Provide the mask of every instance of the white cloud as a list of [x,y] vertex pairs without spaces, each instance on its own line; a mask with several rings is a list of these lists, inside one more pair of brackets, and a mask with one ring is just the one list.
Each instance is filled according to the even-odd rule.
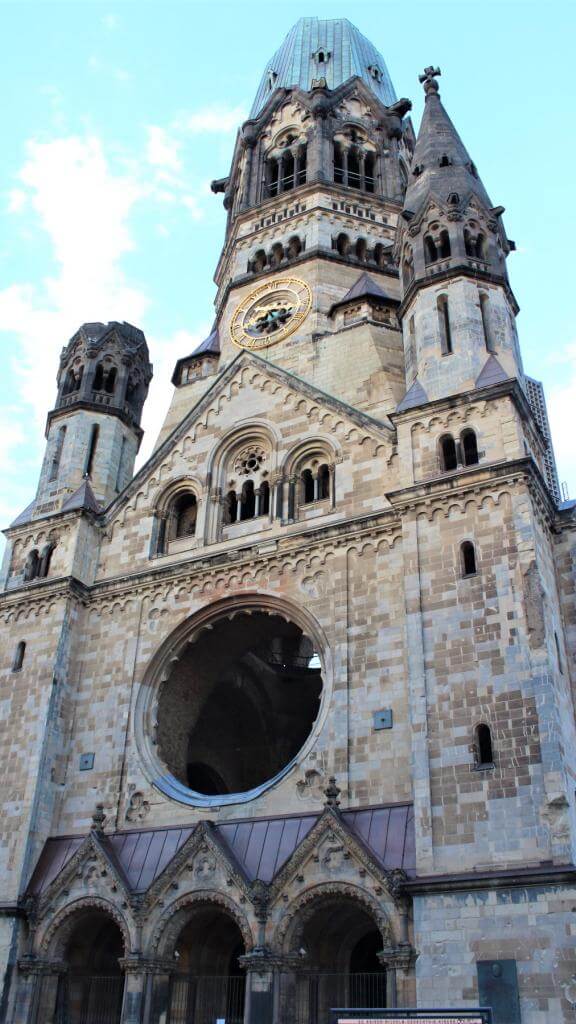
[[22,189],[13,189],[9,192],[8,197],[7,210],[11,213],[18,213],[23,209],[27,201],[27,195]]
[[194,112],[182,114],[177,118],[175,125],[179,130],[193,134],[202,133],[227,133],[235,129],[245,120],[247,115],[243,106],[239,105],[232,108],[219,105],[211,105]]
[[109,13],[102,18],[102,25],[109,31],[114,31],[118,27],[119,23],[119,19],[117,15],[112,13]]
[[182,164],[179,154],[180,144],[175,139],[171,138],[165,130],[158,126],[148,126],[147,131],[148,138],[146,150],[146,156],[149,163],[156,167],[165,168],[176,172],[181,170]]

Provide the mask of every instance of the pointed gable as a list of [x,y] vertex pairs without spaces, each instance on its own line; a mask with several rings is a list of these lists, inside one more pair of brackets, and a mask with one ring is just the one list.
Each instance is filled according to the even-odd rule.
[[96,499],[88,478],[85,478],[80,486],[62,505],[62,512],[66,512],[76,510],[85,510],[97,513],[100,511],[100,507]]
[[413,383],[404,396],[397,408],[396,412],[403,412],[409,409],[417,407],[428,402],[428,397],[424,389],[416,377]]
[[487,387],[492,385],[509,379],[497,358],[493,355],[490,355],[475,382],[475,387],[480,388]]
[[333,304],[330,310],[330,315],[339,308],[349,303],[358,301],[365,298],[374,300],[380,303],[397,306],[400,304],[398,299],[386,294],[380,286],[368,273],[364,271],[360,275],[356,281],[343,298]]

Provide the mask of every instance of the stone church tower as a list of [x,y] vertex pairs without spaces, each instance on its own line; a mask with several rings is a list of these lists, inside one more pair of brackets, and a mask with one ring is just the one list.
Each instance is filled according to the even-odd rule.
[[215,323],[207,341],[175,366],[173,401],[153,454],[134,477],[140,418],[151,374],[144,334],[128,324],[83,324],[63,351],[38,494],[8,530],[2,594],[0,928],[3,983],[0,1019],[11,1024],[216,1024],[328,1024],[330,1006],[493,1007],[495,1024],[569,1024],[576,1010],[576,730],[574,706],[576,502],[560,504],[543,394],[522,368],[506,259],[514,245],[439,97],[438,68],[424,71],[425,113],[416,139],[406,99],[397,99],[382,56],[347,20],[298,22],[265,69],[249,119],[240,128],[228,176],[212,183],[227,209],[226,237],[216,273]]

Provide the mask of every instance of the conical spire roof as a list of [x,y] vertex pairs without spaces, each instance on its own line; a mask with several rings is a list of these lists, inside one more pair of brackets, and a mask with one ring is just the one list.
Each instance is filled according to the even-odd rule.
[[301,18],[292,28],[264,71],[249,118],[256,118],[275,89],[297,87],[305,91],[311,91],[313,80],[325,78],[328,89],[335,89],[354,76],[359,76],[382,103],[388,107],[396,102],[396,95],[383,57],[370,41],[352,24],[346,19],[335,19]]
[[404,209],[416,214],[427,199],[433,195],[444,205],[449,195],[456,192],[462,199],[471,193],[475,194],[486,207],[491,208],[492,204],[479,178],[474,164],[441,101],[435,76],[440,74],[439,69],[428,68],[421,77],[426,94],[425,107],[416,143],[412,165],[412,174],[405,198]]

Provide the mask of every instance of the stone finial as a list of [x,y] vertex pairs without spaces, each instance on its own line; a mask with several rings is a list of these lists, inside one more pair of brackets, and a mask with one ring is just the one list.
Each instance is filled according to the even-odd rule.
[[432,65],[426,68],[425,68],[423,73],[419,75],[419,82],[422,83],[426,95],[438,93],[439,87],[438,83],[435,79],[442,74],[439,67],[434,68]]
[[97,803],[92,818],[92,831],[99,833],[103,833],[104,829],[104,824],[106,820],[106,815],[104,811],[104,807],[102,803]]
[[336,779],[334,776],[330,776],[328,782],[328,786],[323,790],[326,797],[325,806],[336,809],[340,805],[339,797],[341,792],[340,788],[336,785]]

